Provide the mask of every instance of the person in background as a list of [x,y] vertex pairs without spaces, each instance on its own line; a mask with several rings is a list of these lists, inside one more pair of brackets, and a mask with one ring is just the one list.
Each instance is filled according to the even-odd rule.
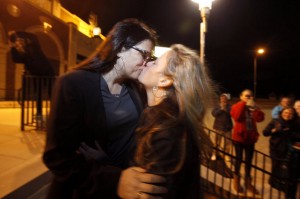
[[[232,145],[231,140],[230,142],[231,137],[231,133],[233,125],[232,120],[230,113],[231,109],[231,105],[229,104],[227,95],[225,94],[221,94],[219,98],[220,98],[219,105],[218,105],[212,110],[212,114],[215,119],[214,118],[213,128],[216,132],[215,138],[215,142],[214,144],[216,148],[221,146],[222,137],[224,137],[224,150],[226,153],[230,153],[230,148]],[[216,152],[214,152],[211,159],[216,161]],[[230,159],[230,157],[226,155],[225,158],[228,162]]]
[[[91,56],[81,63],[73,70],[60,77],[56,82],[52,99],[50,116],[48,123],[46,145],[43,157],[44,162],[54,176],[49,192],[48,198],[59,199],[82,198],[86,199],[93,198],[101,198],[110,199],[119,198],[117,192],[120,182],[120,176],[131,181],[122,187],[123,192],[136,194],[136,188],[143,192],[154,193],[166,192],[166,188],[154,184],[166,181],[163,177],[146,173],[144,169],[135,167],[129,167],[129,162],[133,156],[135,145],[135,130],[142,110],[145,103],[142,99],[140,90],[136,80],[145,66],[151,59],[156,40],[156,34],[154,30],[136,19],[125,19],[114,26],[105,39]],[[99,150],[94,157],[86,154],[89,150],[88,146]]]
[[294,104],[294,108],[298,116],[300,117],[300,100],[296,100]]
[[265,114],[261,110],[253,100],[252,90],[246,89],[241,92],[240,97],[240,101],[233,105],[231,109],[231,115],[234,121],[234,125],[233,130],[232,137],[235,149],[236,157],[234,172],[233,189],[238,193],[243,192],[243,188],[240,184],[240,180],[241,176],[240,173],[240,169],[243,157],[243,152],[245,152],[245,187],[247,192],[252,195],[259,194],[255,187],[251,183],[251,165],[253,157],[255,144],[257,141],[259,136],[256,123],[259,122],[263,122]]
[[278,119],[272,119],[262,132],[264,136],[270,137],[269,143],[269,147],[272,163],[272,175],[269,180],[271,186],[282,191],[287,191],[287,189],[292,187],[283,179],[289,178],[289,166],[286,160],[288,156],[291,144],[294,143],[295,139],[299,134],[296,130],[296,123],[297,115],[295,109],[291,107],[284,107],[280,113]]
[[16,63],[20,63],[24,64],[24,68],[23,79],[26,90],[23,97],[27,100],[34,99],[35,103],[35,109],[34,121],[36,121],[36,126],[39,130],[44,128],[43,111],[43,100],[49,100],[51,96],[52,89],[54,78],[56,74],[55,70],[50,61],[46,56],[38,39],[37,35],[29,32],[21,31],[10,31],[9,34],[9,43],[12,60]]
[[296,100],[294,104],[294,108],[296,112],[297,115],[296,120],[296,131],[300,133],[300,100]]
[[38,77],[43,76],[51,76],[51,77],[55,76],[55,68],[51,65],[50,61],[46,56],[42,49],[42,47],[36,35],[32,33],[23,31],[10,31],[9,34],[9,43],[11,51],[12,59],[15,63],[23,63],[25,68],[24,74]]
[[[141,73],[138,79],[144,86],[146,90],[148,102],[148,106],[144,111],[139,125],[137,129],[137,148],[134,160],[135,165],[143,168],[151,173],[167,177],[166,185],[168,189],[168,193],[159,196],[162,198],[183,199],[199,198],[200,191],[199,187],[200,173],[199,171],[200,165],[199,153],[209,153],[209,148],[211,151],[212,144],[202,125],[204,115],[212,100],[215,96],[215,91],[212,82],[199,58],[198,53],[180,44],[176,44],[171,46],[170,50],[165,53],[155,61],[148,63]],[[144,192],[138,190],[140,198],[144,198]]]
[[278,105],[273,108],[271,114],[272,114],[272,118],[274,119],[279,118],[279,114],[284,107],[286,107],[291,106],[291,102],[292,102],[291,98],[284,96],[285,97],[281,97],[280,102]]

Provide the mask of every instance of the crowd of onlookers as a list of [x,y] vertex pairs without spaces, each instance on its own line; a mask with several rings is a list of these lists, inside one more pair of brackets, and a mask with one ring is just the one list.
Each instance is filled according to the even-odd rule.
[[[217,133],[214,142],[215,147],[220,148],[222,137],[224,137],[222,148],[226,154],[230,153],[230,148],[233,144],[236,160],[231,162],[234,164],[234,171],[232,187],[236,193],[246,192],[252,194],[260,194],[251,183],[251,164],[254,152],[255,144],[257,142],[259,135],[256,124],[265,120],[265,114],[256,103],[251,90],[247,89],[240,93],[240,101],[232,105],[229,102],[228,94],[221,94],[219,100],[219,104],[213,108],[212,113],[214,119],[213,128]],[[272,162],[272,173],[269,182],[272,187],[285,192],[289,186],[289,192],[286,197],[295,198],[296,187],[290,186],[281,180],[289,177],[289,171],[287,159],[294,153],[300,152],[300,100],[294,100],[286,96],[282,96],[279,103],[272,110],[272,120],[268,122],[262,133],[265,136],[270,137],[269,142],[269,150]],[[241,177],[240,169],[242,160],[245,160],[245,173],[244,186],[240,185]],[[216,160],[216,153],[214,152],[211,157],[212,160]],[[230,157],[225,155],[224,160],[231,161]]]

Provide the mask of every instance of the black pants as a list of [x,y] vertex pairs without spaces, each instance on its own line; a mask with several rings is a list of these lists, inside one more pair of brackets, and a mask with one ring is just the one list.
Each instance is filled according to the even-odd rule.
[[240,169],[243,158],[243,151],[245,151],[245,177],[250,177],[251,165],[254,152],[254,144],[249,145],[245,145],[241,143],[237,142],[234,142],[235,149],[236,155],[235,169],[234,173],[239,176],[240,176]]

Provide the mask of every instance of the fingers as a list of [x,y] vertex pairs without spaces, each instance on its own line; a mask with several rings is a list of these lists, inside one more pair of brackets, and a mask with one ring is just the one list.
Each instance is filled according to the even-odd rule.
[[158,183],[162,183],[166,181],[164,177],[152,174],[146,173],[146,170],[138,167],[131,167],[122,171],[122,173],[119,180],[118,191],[118,195],[122,198],[129,199],[127,198],[146,199],[158,199],[161,197],[150,195],[153,194],[163,194],[167,192],[167,188],[166,188],[162,186],[154,185],[152,184]]
[[99,151],[104,152],[102,148],[98,142],[99,141],[95,141],[95,145]]
[[168,191],[166,187],[154,185],[145,183],[141,183],[139,186],[139,190],[142,192],[154,194],[163,194],[168,192]]
[[78,152],[82,154],[86,154],[86,151],[81,147],[79,147],[77,151]]
[[131,167],[128,169],[131,169],[137,172],[144,173],[146,173],[146,170],[140,167]]
[[137,195],[136,199],[164,199],[162,197],[149,195],[149,194],[141,192],[138,192]]
[[86,143],[82,142],[81,145],[81,147],[79,147],[88,152],[90,152],[97,151],[91,147],[89,147]]
[[146,170],[140,167],[132,167],[130,168],[138,174],[139,181],[145,183],[153,184],[158,183],[162,183],[166,182],[166,178],[162,176],[148,173],[147,172]]
[[138,180],[140,181],[139,188],[140,191],[148,193],[159,194],[165,193],[168,191],[166,187],[155,185],[154,184],[167,182],[166,181],[166,178],[162,176],[157,175],[148,173],[145,172],[147,171],[139,167],[134,167],[133,170],[138,173]]
[[140,173],[139,178],[141,182],[154,184],[155,183],[162,183],[166,182],[166,178],[158,175],[147,173]]

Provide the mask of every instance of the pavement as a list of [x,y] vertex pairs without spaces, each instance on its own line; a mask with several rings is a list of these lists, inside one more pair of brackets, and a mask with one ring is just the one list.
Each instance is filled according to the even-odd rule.
[[47,169],[42,162],[41,155],[44,149],[45,143],[45,132],[32,130],[30,129],[23,131],[20,130],[21,109],[17,107],[15,108],[0,108],[0,179],[0,198],[2,198],[8,194],[19,188],[27,183],[33,179],[39,176],[47,171]]
[[[2,198],[8,194],[16,190],[35,178],[46,172],[47,169],[42,162],[41,157],[45,144],[45,132],[32,129],[27,129],[24,131],[20,130],[21,109],[17,106],[6,108],[0,105],[0,180],[0,198]],[[267,101],[261,101],[263,102],[261,107],[266,114],[266,118],[264,122],[258,124],[259,132],[264,128],[271,119],[271,109],[276,103],[271,103]],[[268,154],[268,148],[269,144],[268,139],[261,135],[255,147],[259,151]],[[212,128],[212,118],[209,113],[205,120],[206,126]]]

